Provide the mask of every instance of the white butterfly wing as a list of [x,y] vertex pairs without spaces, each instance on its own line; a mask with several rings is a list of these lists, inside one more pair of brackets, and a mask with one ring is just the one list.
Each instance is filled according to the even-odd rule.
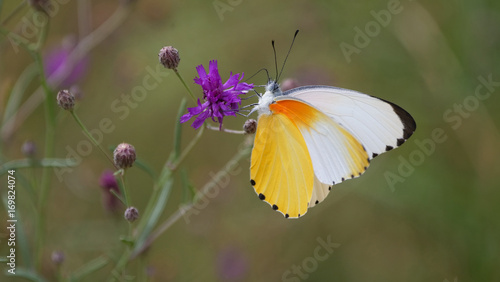
[[[416,123],[409,113],[400,107],[394,104],[378,98],[352,90],[345,89],[328,86],[305,86],[286,91],[281,97],[286,98],[291,97],[305,101],[320,110],[353,135],[364,147],[370,157],[371,158],[397,147],[401,145],[412,135],[416,128]],[[316,148],[318,151],[322,148]]]

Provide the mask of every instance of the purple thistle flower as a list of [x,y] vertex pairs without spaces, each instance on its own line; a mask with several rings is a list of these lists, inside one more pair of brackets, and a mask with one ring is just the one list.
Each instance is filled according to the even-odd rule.
[[196,129],[200,127],[207,118],[211,118],[215,122],[219,122],[221,130],[224,116],[235,116],[241,102],[240,94],[246,94],[249,90],[253,89],[253,84],[249,84],[242,81],[244,74],[231,74],[227,81],[223,84],[218,69],[217,60],[209,61],[209,71],[207,75],[205,68],[201,64],[196,68],[199,76],[194,79],[194,83],[201,85],[203,90],[205,102],[202,104],[199,98],[197,102],[199,106],[188,109],[188,113],[182,116],[180,122],[183,123],[195,116],[198,116],[191,126]]

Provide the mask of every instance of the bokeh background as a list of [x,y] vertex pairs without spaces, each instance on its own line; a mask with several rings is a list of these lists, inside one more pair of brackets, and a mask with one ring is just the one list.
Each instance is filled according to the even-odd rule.
[[[174,1],[133,0],[133,9],[114,30],[86,54],[68,83],[82,89],[76,112],[90,129],[97,128],[102,118],[109,118],[116,128],[102,139],[106,148],[125,141],[134,145],[139,159],[158,173],[173,147],[172,134],[180,101],[188,94],[173,73],[165,77],[124,118],[111,107],[141,83],[149,69],[157,69],[159,48],[171,44],[179,50],[181,58],[179,70],[197,96],[202,90],[192,83],[198,65],[217,58],[222,77],[244,71],[246,79],[264,67],[275,73],[271,40],[275,39],[279,66],[283,61],[295,29],[300,30],[282,77],[295,79],[298,85],[324,84],[357,90],[394,102],[410,112],[417,122],[417,131],[405,145],[375,159],[363,177],[336,185],[325,201],[297,220],[286,220],[258,199],[249,183],[249,159],[242,160],[228,182],[200,213],[178,222],[153,244],[142,263],[132,262],[129,267],[132,273],[146,269],[152,281],[500,281],[500,276],[500,184],[499,83],[490,84],[490,95],[482,100],[474,96],[482,78],[500,82],[500,3],[493,1],[396,1],[392,0],[348,1],[264,1],[260,0]],[[54,266],[50,259],[51,251],[65,252],[62,275],[67,275],[88,261],[102,254],[116,257],[124,247],[117,238],[128,231],[122,216],[123,208],[114,213],[104,209],[100,175],[111,166],[95,148],[75,169],[64,174],[62,183],[53,175],[49,205],[47,242],[44,251],[44,276],[54,280]],[[117,0],[75,1],[59,3],[59,9],[50,20],[50,30],[43,50],[47,61],[54,50],[60,56],[105,22],[121,4]],[[237,152],[245,136],[209,131],[187,158],[177,176],[163,219],[176,211],[185,200],[180,175],[185,172],[194,187],[199,190]],[[41,158],[44,138],[43,106],[39,105],[9,135],[1,135],[1,163],[22,157],[21,146],[27,140],[35,141]],[[24,50],[16,50],[6,37],[2,36],[0,55],[0,103],[3,113],[12,86],[33,60]],[[58,111],[56,156],[64,158],[85,136],[67,112]],[[141,212],[152,190],[152,179],[140,169],[134,168],[127,172],[127,184],[133,203]],[[26,185],[18,182],[18,210],[25,218],[24,228],[29,240],[33,240],[34,215]],[[3,26],[18,33],[23,18],[31,19],[33,12],[27,5]],[[321,239],[337,244],[324,261],[312,259]],[[1,1],[1,20],[18,5],[18,1]],[[246,118],[238,117],[225,119],[226,128],[240,129]],[[85,281],[101,281],[107,277],[112,266],[106,266]],[[21,102],[26,102],[40,85],[36,78],[28,86]],[[383,25],[374,23],[376,14],[395,10]],[[197,132],[186,124],[183,133],[184,147]],[[2,228],[0,251],[7,254],[6,229]],[[18,175],[39,177],[40,170],[18,170]],[[262,71],[249,81],[259,85],[267,83]],[[358,48],[347,57],[340,46]],[[426,152],[418,144],[434,144],[434,150]],[[435,129],[442,133],[439,143],[432,135]],[[294,274],[294,266],[301,266],[304,275]],[[2,175],[1,192],[5,193],[6,178]],[[4,277],[1,281],[23,281],[14,277]],[[367,36],[363,45],[361,36],[357,27]],[[3,227],[6,217],[3,209],[0,215]],[[18,266],[23,266],[23,258],[19,256]],[[486,96],[487,86],[479,90]]]

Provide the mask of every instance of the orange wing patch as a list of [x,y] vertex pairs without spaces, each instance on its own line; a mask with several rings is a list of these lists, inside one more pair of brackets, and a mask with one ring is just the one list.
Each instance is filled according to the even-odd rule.
[[305,141],[314,167],[314,171],[320,182],[329,185],[337,184],[345,180],[360,176],[366,170],[369,165],[369,158],[362,144],[349,132],[325,114],[314,107],[303,101],[295,98],[284,97],[277,100],[276,103],[270,105],[271,112],[284,114],[296,125]]

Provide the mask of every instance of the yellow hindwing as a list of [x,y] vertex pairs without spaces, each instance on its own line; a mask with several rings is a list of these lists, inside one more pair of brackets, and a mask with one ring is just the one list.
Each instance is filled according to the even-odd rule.
[[258,125],[251,157],[251,183],[260,199],[270,204],[274,210],[281,212],[285,217],[295,218],[299,217],[307,212],[309,202],[312,196],[314,181],[314,173],[311,159],[305,141],[296,125],[284,113],[276,112],[270,115],[262,114],[259,118]]

